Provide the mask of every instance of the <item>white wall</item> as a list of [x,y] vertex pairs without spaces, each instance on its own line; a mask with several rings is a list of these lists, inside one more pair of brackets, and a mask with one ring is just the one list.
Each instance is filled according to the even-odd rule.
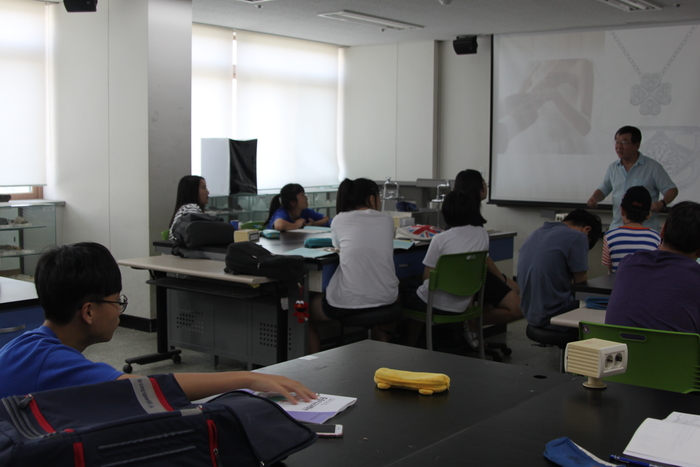
[[414,180],[418,178],[431,178],[434,172],[436,139],[436,77],[437,55],[436,43],[432,42],[353,47],[345,50],[344,128],[343,145],[345,176],[349,178],[365,177],[380,180],[390,176],[395,180]]
[[[54,61],[55,136],[53,156],[49,162],[46,198],[66,201],[59,231],[59,244],[90,240],[106,245],[117,259],[148,256],[152,250],[151,244],[167,226],[174,204],[176,184],[181,176],[190,173],[191,0],[102,0],[96,13],[67,13],[60,4],[51,9],[57,46]],[[122,268],[123,290],[130,300],[129,314],[153,319],[150,287],[145,284],[147,272]]]

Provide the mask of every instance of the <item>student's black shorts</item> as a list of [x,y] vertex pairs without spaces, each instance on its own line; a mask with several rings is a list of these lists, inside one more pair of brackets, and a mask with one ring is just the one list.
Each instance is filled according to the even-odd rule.
[[493,306],[493,307],[497,307],[498,305],[512,289],[504,282],[503,277],[499,277],[487,271],[484,293],[484,302]]
[[[325,315],[330,319],[338,319],[365,311],[366,309],[354,309],[338,308],[331,305],[327,302],[326,295],[324,291],[322,298],[322,310]],[[371,307],[366,310],[373,309],[378,310],[385,307],[390,307],[395,305],[393,304],[389,304],[381,307]]]

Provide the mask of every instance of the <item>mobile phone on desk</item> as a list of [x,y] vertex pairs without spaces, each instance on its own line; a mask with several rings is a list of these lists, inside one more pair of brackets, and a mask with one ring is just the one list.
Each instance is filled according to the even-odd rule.
[[333,437],[338,438],[343,436],[343,426],[338,424],[306,424],[309,428],[316,432],[319,437]]

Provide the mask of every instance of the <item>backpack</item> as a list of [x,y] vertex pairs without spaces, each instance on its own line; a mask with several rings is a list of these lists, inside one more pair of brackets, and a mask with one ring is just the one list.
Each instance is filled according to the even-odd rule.
[[282,281],[297,280],[305,274],[304,266],[304,257],[299,255],[275,255],[256,243],[250,242],[238,242],[229,245],[225,259],[225,273],[261,276]]
[[182,216],[179,221],[173,227],[173,235],[175,238],[174,248],[180,247],[195,248],[202,246],[231,244],[234,240],[233,239],[235,228],[230,224],[215,216],[198,213],[187,213]]
[[43,466],[62,467],[121,465],[158,467],[243,466],[257,467],[277,462],[315,442],[316,434],[292,418],[276,403],[243,391],[226,393],[206,403],[192,405],[172,374],[117,380],[101,383],[39,392],[25,396],[13,396],[2,399],[0,410],[0,465],[11,467]]

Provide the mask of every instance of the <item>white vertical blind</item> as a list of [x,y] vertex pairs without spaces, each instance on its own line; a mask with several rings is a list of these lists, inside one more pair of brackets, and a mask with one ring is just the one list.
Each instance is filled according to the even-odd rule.
[[192,174],[201,175],[201,138],[235,138],[233,122],[235,103],[235,96],[233,92],[233,82],[234,48],[233,33],[230,29],[194,23],[192,31],[192,119],[191,125],[192,137]]
[[237,30],[237,140],[258,139],[257,165],[258,188],[278,188],[288,183],[299,183],[305,186],[318,186],[338,183],[337,127],[339,50],[336,46]]
[[46,126],[47,110],[46,57],[47,53],[46,14],[47,6],[40,2],[31,2],[24,0],[0,0],[0,166],[0,186],[46,185]]

